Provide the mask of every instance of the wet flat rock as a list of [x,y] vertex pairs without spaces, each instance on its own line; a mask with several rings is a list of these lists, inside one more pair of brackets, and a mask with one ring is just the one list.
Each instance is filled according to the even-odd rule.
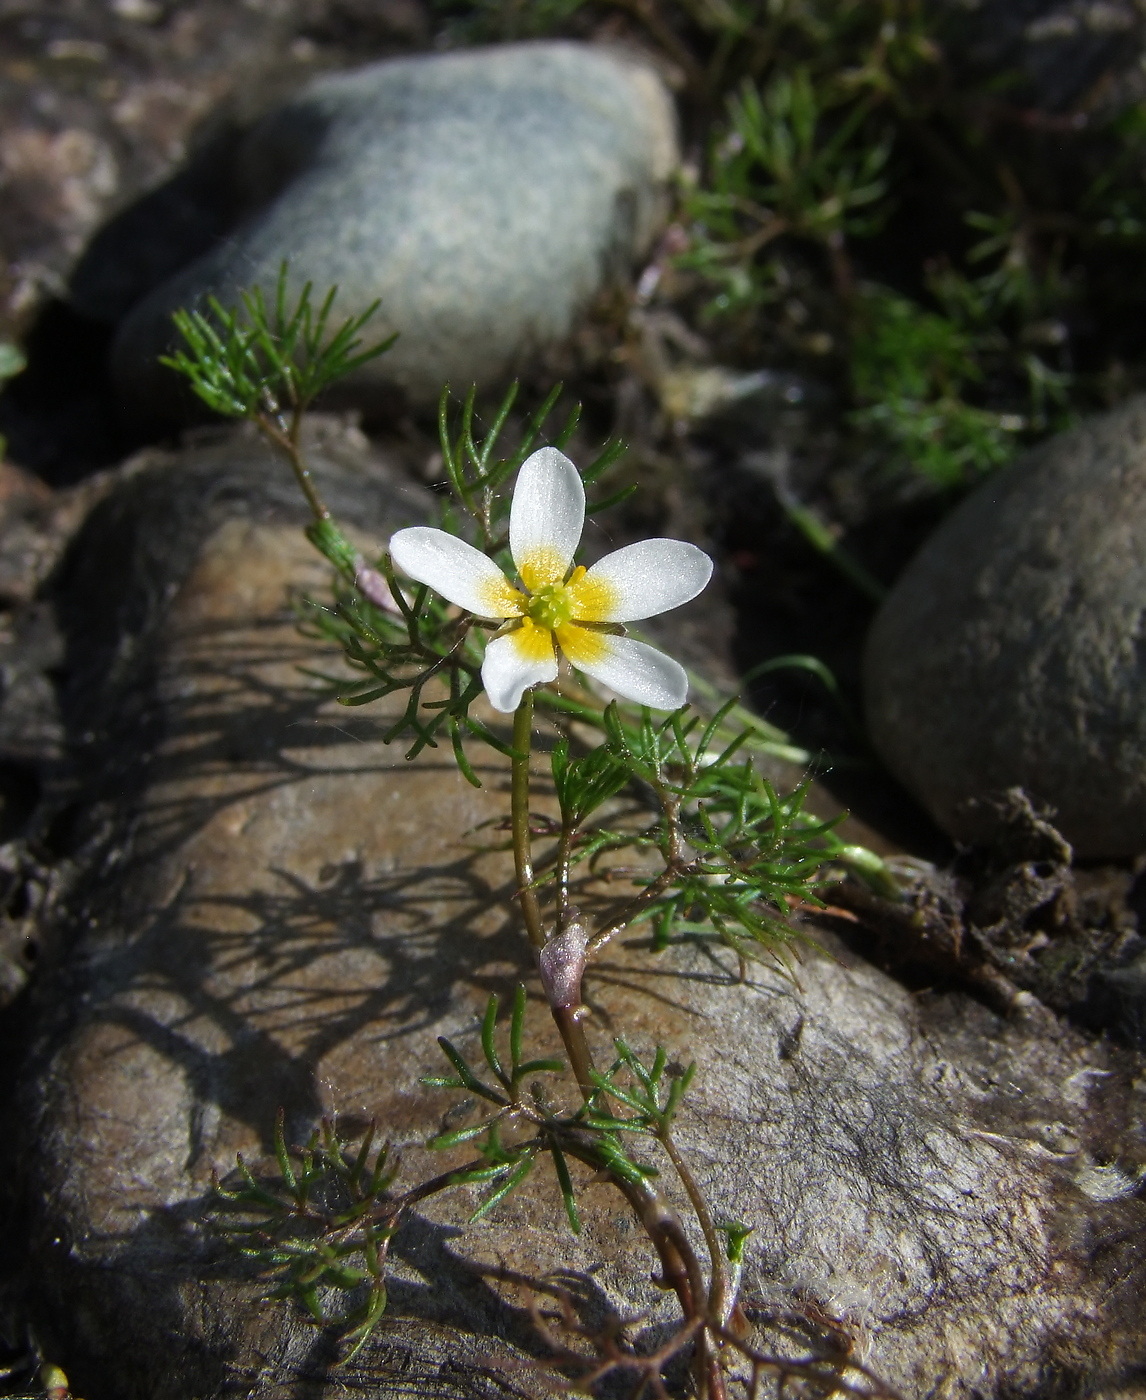
[[[79,747],[75,856],[90,872],[71,900],[68,956],[42,984],[37,1048],[23,1071],[19,1171],[33,1263],[30,1306],[46,1346],[89,1400],[371,1394],[447,1397],[539,1394],[543,1381],[522,1363],[539,1351],[520,1293],[490,1276],[497,1266],[531,1276],[574,1270],[593,1304],[643,1316],[650,1337],[672,1314],[650,1277],[653,1262],[620,1202],[605,1186],[580,1180],[585,1233],[569,1235],[556,1189],[543,1170],[482,1223],[458,1232],[477,1199],[466,1190],[410,1217],[396,1239],[390,1315],[352,1366],[337,1368],[331,1342],[286,1305],[259,1305],[257,1286],[201,1226],[213,1169],[227,1174],[237,1151],[265,1163],[279,1106],[296,1141],[327,1111],[360,1124],[373,1116],[406,1151],[407,1181],[443,1165],[418,1145],[440,1128],[451,1099],[419,1082],[438,1069],[437,1033],[472,1051],[488,992],[508,993],[525,966],[508,859],[479,824],[505,812],[505,770],[487,763],[477,792],[437,753],[411,764],[379,742],[375,715],[337,709],[299,663],[328,664],[283,607],[287,588],[322,590],[325,570],[301,538],[291,483],[242,435],[155,461],[97,509],[66,570],[59,605],[70,649],[66,722]],[[720,961],[693,950],[655,959],[637,942],[612,948],[585,984],[595,1044],[621,1031],[644,1053],[657,1043],[700,1068],[680,1136],[717,1213],[752,1224],[745,1297],[757,1309],[800,1308],[841,1318],[860,1357],[908,1396],[1032,1395],[1050,1377],[1074,1395],[1110,1388],[1142,1361],[1138,1239],[1146,1219],[1132,1176],[1146,1154],[1133,1062],[1067,1031],[1010,1026],[961,996],[918,999],[855,957],[808,957],[794,983],[760,969],[742,986]],[[318,447],[319,475],[337,512],[378,541],[425,510],[380,464],[335,435]],[[529,1021],[548,1048],[547,1014],[533,999]]]

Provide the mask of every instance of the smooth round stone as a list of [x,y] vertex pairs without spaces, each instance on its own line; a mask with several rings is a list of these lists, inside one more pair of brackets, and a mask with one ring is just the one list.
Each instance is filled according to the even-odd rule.
[[238,151],[235,184],[245,201],[242,221],[226,240],[154,291],[127,317],[113,350],[114,373],[129,408],[156,416],[178,403],[173,378],[155,359],[172,344],[171,312],[215,296],[228,305],[253,284],[272,289],[284,259],[289,261],[293,291],[309,280],[320,297],[337,284],[339,314],[352,315],[381,300],[371,338],[400,332],[396,347],[358,373],[352,390],[360,403],[398,387],[414,404],[435,403],[443,383],[487,385],[505,377],[540,351],[564,340],[596,295],[626,276],[659,227],[665,185],[677,162],[675,117],[669,93],[653,71],[616,51],[569,42],[541,42],[389,61],[319,79],[255,127]]
[[866,712],[873,741],[888,766],[957,840],[977,839],[975,797],[1019,785],[1037,802],[1055,808],[1055,823],[1080,855],[1116,857],[1146,850],[1146,397],[1139,397],[1039,447],[977,489],[926,543],[881,608],[868,639],[865,662]]

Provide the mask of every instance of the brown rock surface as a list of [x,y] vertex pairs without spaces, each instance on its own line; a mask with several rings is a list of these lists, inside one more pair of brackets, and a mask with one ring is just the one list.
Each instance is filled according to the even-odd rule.
[[[479,1226],[457,1232],[475,1202],[467,1190],[410,1219],[397,1238],[390,1315],[353,1365],[335,1368],[332,1343],[284,1305],[257,1306],[255,1286],[199,1225],[213,1167],[226,1173],[238,1151],[263,1159],[278,1105],[298,1140],[324,1111],[379,1123],[407,1152],[410,1179],[428,1165],[419,1143],[439,1127],[450,1099],[418,1082],[437,1067],[436,1033],[473,1049],[478,1015],[490,991],[508,992],[525,965],[508,862],[476,824],[504,811],[504,770],[485,764],[483,791],[469,789],[439,753],[411,765],[378,742],[378,714],[336,709],[298,666],[321,659],[283,607],[288,588],[322,589],[324,570],[302,540],[291,484],[248,436],[154,460],[95,511],[64,575],[59,609],[70,647],[65,719],[81,754],[72,856],[86,872],[63,923],[70,951],[41,987],[39,1041],[24,1074],[19,1169],[32,1263],[31,1306],[41,1337],[88,1399],[400,1395],[444,1397],[534,1393],[541,1381],[518,1363],[536,1348],[520,1300],[479,1271],[498,1262],[530,1274],[577,1270],[591,1299],[645,1314],[649,1335],[672,1311],[648,1282],[652,1259],[619,1203],[603,1185],[584,1185],[585,1234],[571,1238],[544,1171]],[[720,962],[693,949],[656,960],[636,940],[611,950],[586,982],[596,1043],[622,1031],[643,1052],[657,1042],[701,1067],[680,1137],[718,1212],[754,1225],[746,1278],[751,1297],[842,1317],[862,1358],[910,1397],[1088,1394],[1127,1378],[1142,1361],[1140,1238],[1146,1218],[1133,1178],[1146,1156],[1138,1062],[1070,1032],[1008,1025],[961,996],[918,997],[852,956],[807,958],[795,984],[761,970],[743,987]],[[321,476],[335,511],[376,540],[423,508],[381,468],[331,431],[319,446]],[[547,1025],[535,996],[530,1025]]]

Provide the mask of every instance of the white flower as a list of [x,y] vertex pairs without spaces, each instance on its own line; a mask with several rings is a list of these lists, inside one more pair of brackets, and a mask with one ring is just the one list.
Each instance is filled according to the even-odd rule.
[[487,645],[481,677],[492,707],[506,714],[516,709],[526,688],[557,679],[556,645],[576,668],[628,700],[662,710],[678,709],[687,696],[687,676],[680,664],[647,644],[594,627],[649,618],[689,601],[705,587],[714,568],[708,555],[687,541],[648,539],[613,552],[589,569],[571,567],[585,519],[585,489],[575,465],[558,450],[547,446],[530,455],[519,472],[510,508],[510,550],[521,584],[513,584],[487,555],[457,537],[428,526],[396,531],[389,544],[393,563],[412,579],[430,586],[444,598],[480,618],[505,620],[510,626]]

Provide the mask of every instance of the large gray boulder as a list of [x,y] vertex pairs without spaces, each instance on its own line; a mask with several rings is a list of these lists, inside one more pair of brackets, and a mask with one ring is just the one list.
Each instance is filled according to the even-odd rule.
[[210,293],[231,304],[243,287],[273,285],[284,260],[290,261],[292,288],[310,280],[320,294],[337,284],[339,312],[353,315],[380,298],[375,334],[401,333],[394,350],[362,371],[351,391],[361,402],[396,386],[415,404],[435,402],[443,382],[489,385],[564,338],[598,293],[625,276],[655,232],[676,158],[675,119],[669,94],[652,70],[618,52],[570,42],[544,42],[388,61],[318,80],[255,127],[237,152],[235,182],[243,202],[242,221],[229,237],[151,294],[127,317],[114,348],[115,375],[128,406],[153,416],[174,394],[155,358],[172,343],[171,311],[202,304]]
[[1146,400],[1141,396],[1041,446],[978,488],[936,531],[898,581],[875,620],[865,651],[866,713],[873,742],[890,768],[955,838],[975,841],[986,807],[971,801],[999,790],[1021,786],[1035,802],[1053,807],[1057,826],[1082,856],[1126,856],[1146,848]]
[[[469,1189],[414,1211],[396,1238],[389,1317],[350,1367],[292,1306],[259,1302],[259,1287],[204,1229],[212,1168],[227,1173],[238,1150],[263,1171],[279,1106],[296,1141],[327,1111],[360,1125],[372,1115],[405,1150],[409,1181],[444,1165],[421,1147],[453,1100],[420,1081],[439,1069],[436,1033],[473,1052],[484,999],[529,974],[507,853],[485,822],[505,811],[504,765],[484,763],[481,792],[433,753],[412,764],[379,742],[377,715],[336,709],[312,672],[333,662],[295,629],[285,590],[323,587],[325,570],[302,540],[292,482],[248,434],[174,454],[158,453],[93,515],[60,582],[59,610],[69,641],[65,713],[79,762],[72,853],[79,875],[58,929],[67,953],[40,984],[37,1051],[21,1072],[12,1183],[28,1243],[29,1310],[40,1342],[90,1400],[163,1400],[407,1395],[416,1400],[493,1400],[542,1392],[530,1363],[543,1352],[509,1271],[535,1278],[558,1272],[596,1312],[615,1307],[654,1346],[673,1306],[649,1281],[653,1262],[619,1197],[580,1176],[586,1230],[574,1239],[545,1170],[485,1220],[460,1230],[476,1202]],[[1066,1395],[1110,1394],[1141,1358],[1138,1246],[1146,1210],[1132,1192],[1141,1152],[1142,1082],[1117,1052],[1067,1029],[1007,1024],[962,995],[918,997],[844,950],[805,959],[796,981],[760,968],[744,983],[709,950],[684,947],[655,959],[639,937],[612,948],[585,983],[591,1040],[601,1055],[619,1030],[644,1054],[657,1042],[700,1071],[680,1121],[680,1140],[718,1214],[751,1224],[745,1295],[753,1321],[839,1318],[855,1354],[907,1396],[1005,1397],[1041,1393],[1049,1375]],[[331,506],[379,540],[422,508],[376,460],[333,431],[310,445]],[[528,1017],[548,1047],[547,1013],[534,995]]]

